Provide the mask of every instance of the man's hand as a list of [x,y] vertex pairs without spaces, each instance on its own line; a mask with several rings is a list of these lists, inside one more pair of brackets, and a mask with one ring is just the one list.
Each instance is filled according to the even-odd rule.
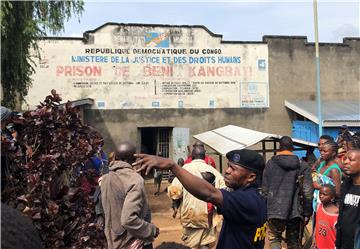
[[137,172],[145,172],[145,175],[148,175],[151,169],[154,168],[162,170],[170,169],[171,167],[176,166],[176,163],[171,160],[167,158],[159,157],[151,155],[145,154],[135,154],[134,156],[138,159],[135,163],[131,164],[134,166],[138,166]]
[[170,169],[178,179],[186,190],[194,196],[199,199],[208,202],[210,202],[219,207],[221,207],[223,203],[223,196],[221,191],[217,189],[212,185],[203,179],[191,173],[185,169],[179,166],[174,162],[167,158],[159,157],[151,155],[143,154],[135,154],[134,156],[139,160],[132,164],[134,168],[138,166],[137,172],[145,172],[145,175],[148,175],[151,169],[156,168],[156,169],[165,170]]

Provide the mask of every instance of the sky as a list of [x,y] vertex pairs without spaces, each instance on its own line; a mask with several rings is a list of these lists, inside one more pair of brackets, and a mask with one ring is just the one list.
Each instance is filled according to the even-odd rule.
[[[223,40],[230,41],[261,41],[264,35],[288,35],[307,36],[310,42],[314,42],[314,25],[313,0],[297,1],[293,0],[283,1],[243,1],[239,0],[227,1],[193,1],[187,0],[182,2],[168,1],[135,1],[130,2],[120,1],[85,1],[85,7],[79,23],[78,18],[73,18],[65,24],[65,31],[60,36],[82,37],[83,32],[95,29],[107,22],[182,25],[204,25],[214,33],[223,35]],[[360,37],[360,0],[343,1],[321,0],[318,3],[318,26],[320,42],[342,42],[343,37]]]

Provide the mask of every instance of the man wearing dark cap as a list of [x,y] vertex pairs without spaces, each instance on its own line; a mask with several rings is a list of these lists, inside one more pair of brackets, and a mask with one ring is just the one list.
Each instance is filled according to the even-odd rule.
[[107,239],[108,249],[135,248],[140,244],[142,249],[151,249],[153,240],[158,236],[159,230],[155,225],[151,223],[151,212],[145,192],[144,180],[136,171],[136,167],[133,168],[131,164],[136,161],[134,155],[136,151],[135,146],[127,141],[119,145],[115,154],[115,161],[112,161],[109,168],[109,173],[103,176],[101,182],[101,196],[105,219],[105,234]]
[[[263,174],[262,190],[265,197],[267,197],[267,208],[270,248],[273,249],[281,249],[281,236],[283,231],[286,230],[286,241],[288,249],[300,249],[301,225],[305,224],[304,217],[308,220],[312,213],[312,183],[310,167],[304,163],[301,163],[298,157],[292,153],[293,149],[293,142],[291,138],[287,136],[283,136],[280,140],[280,151],[268,161]],[[303,204],[300,203],[300,195],[302,195]]]
[[259,249],[264,247],[264,242],[266,234],[266,206],[265,201],[262,196],[257,192],[256,179],[261,176],[264,166],[264,160],[259,154],[251,150],[244,149],[242,150],[235,150],[226,154],[228,161],[228,167],[225,172],[224,181],[229,190],[221,189],[216,188],[206,181],[188,172],[169,159],[143,154],[135,155],[140,159],[135,165],[141,165],[140,171],[144,171],[147,175],[152,168],[169,169],[173,172],[186,190],[199,199],[214,204],[223,215],[224,220],[217,245],[217,249]]

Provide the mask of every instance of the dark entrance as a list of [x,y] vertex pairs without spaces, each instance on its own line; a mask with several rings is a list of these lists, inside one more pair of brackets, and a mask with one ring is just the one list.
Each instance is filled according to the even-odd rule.
[[143,153],[155,155],[157,154],[157,142],[156,144],[157,138],[157,132],[156,128],[141,128],[141,153]]
[[140,149],[142,153],[153,154],[151,155],[156,155],[160,152],[163,157],[169,157],[170,147],[170,141],[172,128],[170,127],[143,127],[145,128],[140,128]]

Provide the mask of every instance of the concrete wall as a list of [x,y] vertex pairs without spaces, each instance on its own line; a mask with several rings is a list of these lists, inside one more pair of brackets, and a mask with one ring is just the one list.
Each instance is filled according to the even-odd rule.
[[221,35],[215,35],[202,26],[141,25],[108,23],[92,31],[85,33],[85,38],[46,38],[38,42],[40,49],[40,58],[33,58],[37,64],[36,71],[33,76],[33,84],[25,101],[32,107],[36,106],[51,90],[55,89],[65,97],[64,99],[77,100],[84,98],[94,98],[95,105],[91,109],[133,109],[174,108],[237,108],[241,107],[252,108],[261,108],[268,107],[268,47],[266,43],[260,42],[222,42]]
[[[316,100],[316,77],[315,54],[315,48],[313,43],[307,43],[306,37],[287,37],[265,36],[263,40],[266,41],[269,47],[269,70],[270,108],[266,115],[266,120],[264,129],[270,132],[281,134],[291,134],[291,121],[289,118],[289,114],[284,105],[285,100]],[[322,100],[356,100],[360,101],[360,39],[347,39],[341,44],[320,44],[320,52],[321,94]]]
[[169,109],[135,110],[99,110],[89,109],[85,110],[85,120],[101,132],[107,142],[105,149],[109,150],[119,141],[124,140],[137,141],[137,135],[138,127],[183,127],[190,128],[190,136],[209,130],[230,124],[251,128],[257,130],[263,130],[263,121],[268,110],[264,108],[248,109],[242,109],[238,108],[230,109],[226,109]]
[[[265,36],[264,41],[269,45],[269,64],[270,108],[255,108],[251,109],[241,108],[211,109],[189,109],[105,110],[85,110],[85,120],[102,132],[107,142],[106,150],[110,148],[117,142],[121,140],[129,140],[136,141],[138,128],[150,126],[157,127],[190,127],[190,135],[192,135],[230,124],[236,125],[256,130],[285,135],[290,135],[292,127],[289,113],[284,104],[284,100],[314,100],[316,96],[315,59],[314,55],[315,51],[314,44],[308,44],[305,37],[287,37]],[[347,99],[360,100],[360,74],[359,70],[360,58],[360,39],[346,39],[343,44],[320,44],[322,100],[343,100]]]
[[[292,127],[291,120],[292,113],[285,108],[284,100],[314,100],[316,96],[316,82],[315,49],[313,43],[308,43],[306,37],[272,36],[265,36],[261,42],[223,41],[221,35],[215,34],[203,26],[190,26],[123,24],[108,23],[94,30],[84,33],[84,38],[51,38],[42,40],[39,45],[44,53],[34,76],[34,83],[29,91],[28,102],[35,105],[54,88],[62,94],[64,100],[73,100],[92,97],[94,101],[107,100],[105,110],[96,104],[89,109],[84,109],[84,120],[102,133],[106,141],[105,151],[113,149],[114,145],[122,140],[138,141],[138,127],[178,127],[189,128],[190,136],[209,130],[230,124],[265,132],[286,135],[290,135]],[[223,82],[222,86],[199,86],[200,91],[186,97],[183,108],[176,104],[184,98],[178,94],[153,96],[152,87],[136,86],[129,87],[124,81],[146,81],[146,75],[136,74],[131,77],[117,74],[110,54],[102,54],[108,62],[81,62],[73,60],[73,56],[89,56],[85,48],[109,48],[113,49],[126,48],[130,49],[147,47],[144,36],[154,31],[168,34],[171,48],[184,48],[189,52],[191,48],[203,48],[220,49],[224,55],[241,57],[241,65],[249,65],[251,73],[242,75],[204,77],[200,81]],[[339,44],[320,44],[321,78],[322,100],[360,100],[360,38],[348,38]],[[96,66],[102,69],[102,75],[90,75],[85,77],[76,71],[69,73],[59,72],[59,66],[67,65],[69,69],[79,66]],[[152,75],[147,82],[155,82],[180,81],[196,82],[200,80],[198,75],[193,79],[180,74],[179,78]],[[259,105],[245,105],[239,104],[243,94],[241,84],[247,89],[249,98],[256,100],[263,95],[266,101]],[[130,71],[138,74],[145,63],[130,63]],[[165,98],[155,110],[151,104],[156,98]],[[177,65],[172,60],[170,64],[175,68],[183,69],[189,66],[184,63]],[[264,82],[267,89],[261,92],[259,87],[249,87]],[[127,99],[135,105],[119,105]],[[260,68],[259,61],[264,61],[265,68]],[[215,100],[215,105],[211,107],[208,100]],[[129,52],[126,56],[133,58],[136,54]],[[230,86],[224,84],[230,81],[237,83]],[[239,106],[258,107],[263,108],[243,108]],[[118,83],[111,86],[103,82]],[[187,58],[194,56],[188,52]],[[146,98],[141,105],[140,100]],[[174,59],[175,55],[168,55]]]

